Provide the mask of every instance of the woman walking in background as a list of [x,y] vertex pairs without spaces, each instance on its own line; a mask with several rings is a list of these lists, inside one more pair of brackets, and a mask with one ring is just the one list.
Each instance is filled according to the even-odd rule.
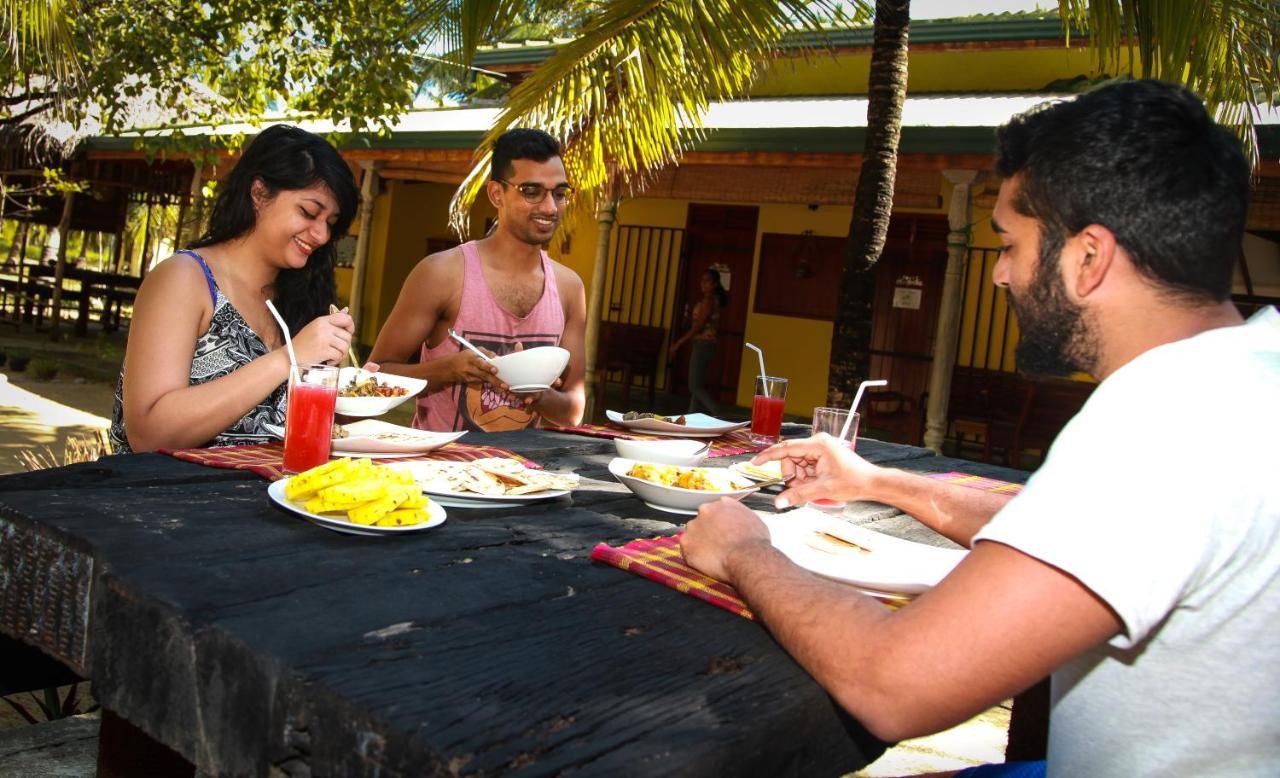
[[702,410],[713,416],[717,411],[715,401],[706,388],[706,373],[715,354],[721,310],[727,303],[728,297],[727,292],[721,284],[720,275],[716,270],[709,268],[700,275],[699,286],[701,297],[692,310],[691,328],[671,345],[670,351],[673,355],[688,341],[692,341],[688,372],[688,384],[691,395],[688,412],[693,413]]

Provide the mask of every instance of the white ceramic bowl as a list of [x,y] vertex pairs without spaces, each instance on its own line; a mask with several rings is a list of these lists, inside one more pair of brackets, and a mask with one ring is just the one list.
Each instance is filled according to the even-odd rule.
[[[739,500],[756,490],[749,487],[733,491],[719,492],[686,489],[663,485],[627,475],[636,461],[631,459],[618,457],[612,460],[609,465],[609,471],[615,478],[629,489],[647,505],[656,509],[672,513],[687,515],[696,515],[698,509],[702,504],[727,497]],[[724,471],[724,476],[744,485],[749,483],[745,478],[729,472],[726,468],[711,468]]]
[[563,348],[552,346],[543,346],[510,353],[493,359],[493,363],[498,369],[498,377],[515,391],[539,391],[550,387],[553,382],[561,376],[570,358],[570,352]]
[[631,440],[615,437],[614,442],[618,456],[639,461],[690,467],[699,465],[706,457],[709,451],[708,445],[705,441],[672,439],[668,440]]
[[355,367],[343,367],[339,372],[339,392],[354,379],[360,381],[373,374],[381,384],[400,387],[407,390],[406,394],[393,397],[337,397],[335,412],[340,415],[355,417],[368,417],[381,415],[418,395],[427,387],[426,380],[379,372],[372,374]]

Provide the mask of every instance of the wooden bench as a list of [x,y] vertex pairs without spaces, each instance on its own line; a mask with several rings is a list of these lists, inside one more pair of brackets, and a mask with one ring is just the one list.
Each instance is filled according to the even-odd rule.
[[601,323],[596,371],[597,407],[602,407],[601,400],[610,373],[620,373],[623,390],[623,405],[629,407],[631,386],[636,379],[645,378],[648,395],[648,407],[652,408],[654,404],[659,362],[667,331],[659,327],[605,321]]

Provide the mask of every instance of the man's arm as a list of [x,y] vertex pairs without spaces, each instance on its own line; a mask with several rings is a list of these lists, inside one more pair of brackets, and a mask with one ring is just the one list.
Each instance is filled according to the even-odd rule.
[[1113,611],[1075,578],[1003,544],[982,541],[945,580],[907,606],[895,612],[843,585],[821,579],[794,565],[770,545],[768,531],[749,508],[724,498],[703,508],[682,537],[682,549],[689,564],[736,587],[777,639],[839,703],[880,739],[893,741],[937,731],[960,722],[1035,683],[1074,656],[1118,633],[1123,625]]
[[1011,495],[994,493],[951,484],[910,472],[876,466],[861,458],[830,436],[821,433],[811,438],[784,441],[757,455],[753,462],[781,461],[784,474],[795,476],[790,485],[774,502],[780,508],[797,505],[819,497],[845,501],[872,500],[889,504],[916,518],[932,529],[959,544],[969,546],[974,535],[1011,499]]
[[553,263],[559,293],[565,306],[565,326],[560,345],[570,352],[570,358],[558,388],[544,391],[529,397],[526,404],[549,421],[558,425],[571,426],[581,423],[585,408],[585,328],[586,306],[584,285],[576,273],[558,263]]
[[407,277],[391,313],[378,336],[369,359],[377,363],[384,372],[426,379],[428,383],[427,393],[433,393],[458,383],[490,383],[505,389],[496,375],[497,369],[466,349],[445,358],[418,363],[412,362],[445,316],[452,299],[460,295],[462,280],[461,250],[456,248],[429,256],[418,263]]

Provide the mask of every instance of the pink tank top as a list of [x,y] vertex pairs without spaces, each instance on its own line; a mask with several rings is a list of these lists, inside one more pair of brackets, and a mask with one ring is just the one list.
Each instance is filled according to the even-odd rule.
[[[461,302],[453,328],[472,343],[501,355],[514,351],[517,343],[528,349],[540,346],[559,346],[564,329],[565,318],[551,261],[546,253],[542,252],[544,283],[542,296],[527,316],[518,317],[502,308],[485,281],[476,244],[473,240],[461,246],[464,257],[464,272]],[[456,385],[418,398],[413,427],[438,431],[461,430],[495,432],[536,426],[540,416],[524,409],[518,397],[506,396],[486,384]],[[430,348],[424,342],[420,361],[425,362],[451,356],[463,348],[447,336],[437,347]]]

